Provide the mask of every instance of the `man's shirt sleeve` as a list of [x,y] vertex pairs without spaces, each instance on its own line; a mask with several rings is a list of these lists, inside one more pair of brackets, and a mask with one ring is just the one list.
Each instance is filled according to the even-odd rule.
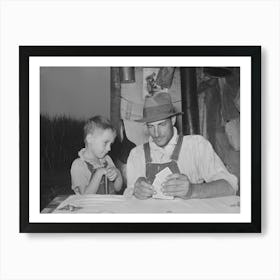
[[145,159],[144,155],[143,146],[141,145],[131,150],[127,162],[127,188],[129,189],[133,189],[136,181],[139,177],[146,177],[145,163]]
[[209,182],[222,179],[226,180],[237,192],[238,188],[238,181],[236,177],[228,171],[222,161],[216,153],[213,148],[209,141],[204,138],[205,137],[200,136],[197,142],[198,147],[197,148],[198,155],[197,160],[198,160],[197,165],[201,175],[205,181],[205,182]]

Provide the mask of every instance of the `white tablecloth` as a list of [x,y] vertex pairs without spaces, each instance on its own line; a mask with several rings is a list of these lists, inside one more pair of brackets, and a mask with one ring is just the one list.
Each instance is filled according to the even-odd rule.
[[160,200],[154,199],[140,200],[133,197],[129,198],[119,195],[72,195],[62,202],[52,213],[129,213],[240,213],[240,200],[239,196],[231,196],[206,199],[193,199],[185,200],[177,198],[173,200]]

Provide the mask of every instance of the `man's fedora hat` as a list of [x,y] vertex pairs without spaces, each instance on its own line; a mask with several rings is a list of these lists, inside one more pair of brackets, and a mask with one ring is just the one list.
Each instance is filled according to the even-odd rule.
[[175,112],[171,99],[170,95],[168,93],[164,92],[158,92],[151,96],[146,97],[145,99],[143,111],[143,118],[138,120],[134,120],[137,122],[153,122],[169,118],[170,117],[177,115],[182,114],[182,112]]

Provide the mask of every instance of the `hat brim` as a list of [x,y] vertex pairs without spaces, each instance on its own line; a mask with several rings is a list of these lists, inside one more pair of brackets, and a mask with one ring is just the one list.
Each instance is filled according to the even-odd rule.
[[175,112],[177,113],[165,114],[167,113],[157,115],[157,116],[150,117],[144,118],[138,120],[134,120],[135,122],[146,123],[158,121],[166,119],[171,117],[174,116],[183,114],[183,112]]

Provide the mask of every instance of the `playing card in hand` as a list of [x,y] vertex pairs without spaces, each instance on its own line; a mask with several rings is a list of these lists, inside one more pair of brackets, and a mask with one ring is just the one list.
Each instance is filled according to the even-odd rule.
[[156,174],[156,176],[152,185],[153,185],[156,192],[157,193],[153,195],[153,198],[158,199],[174,199],[174,197],[172,196],[168,196],[163,194],[161,189],[162,187],[162,182],[163,184],[166,180],[166,177],[172,174],[173,174],[169,168],[167,167],[163,169],[163,170]]

